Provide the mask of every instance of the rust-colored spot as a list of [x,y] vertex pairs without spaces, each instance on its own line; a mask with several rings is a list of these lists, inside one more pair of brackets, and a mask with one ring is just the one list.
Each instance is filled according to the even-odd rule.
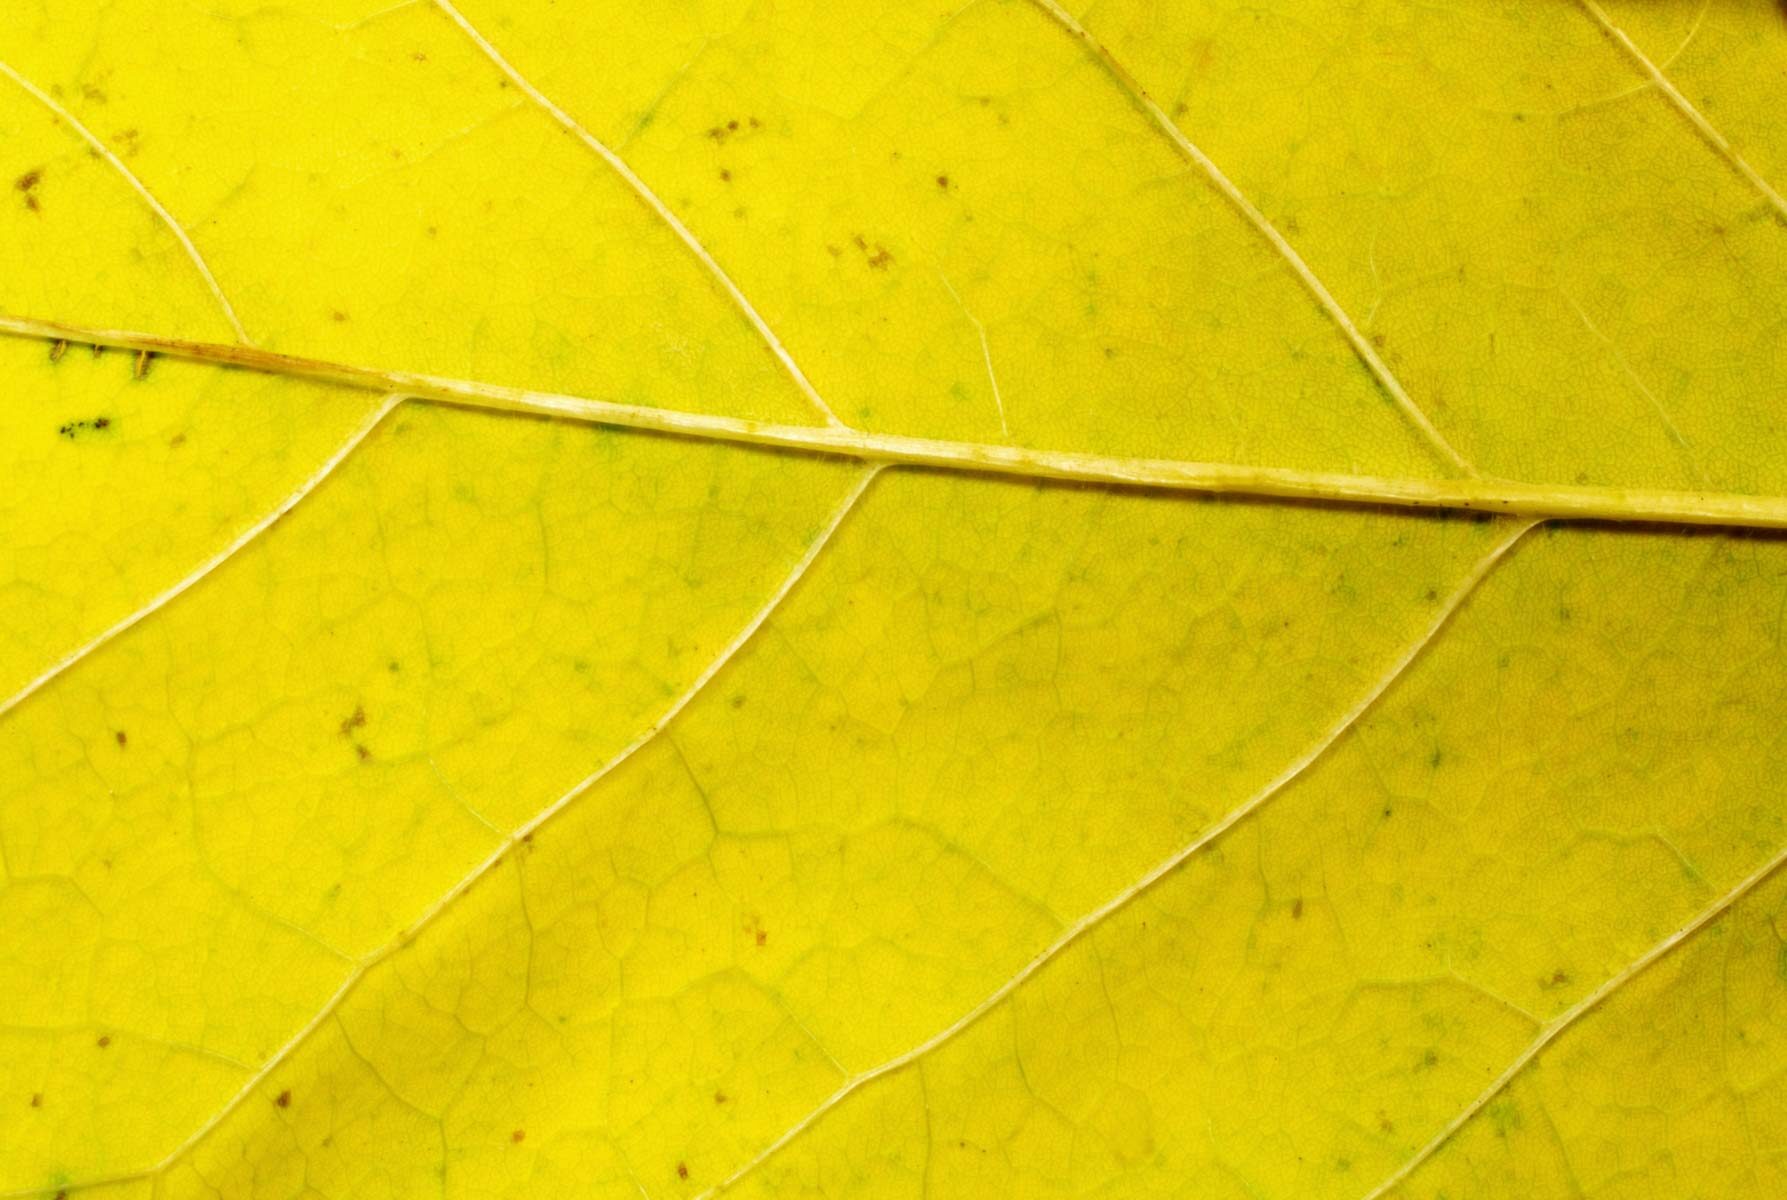
[[187,435],[183,432],[175,435],[168,443],[170,448],[177,448],[185,444]]
[[867,264],[870,268],[878,270],[886,270],[894,260],[893,255],[883,246],[877,244],[874,254],[868,258]]
[[18,177],[15,181],[15,188],[22,192],[29,192],[41,182],[42,176],[41,169],[33,169]]
[[685,1162],[678,1162],[676,1170],[679,1179],[686,1180],[689,1176],[689,1171]]
[[361,762],[365,762],[371,759],[372,754],[368,747],[361,743],[356,742],[354,746],[355,751],[358,758]]
[[520,1143],[525,1140],[526,1134],[525,1130],[521,1129],[515,1129],[510,1136],[513,1143]]
[[291,1091],[288,1089],[280,1092],[275,1100],[276,1105],[281,1108],[289,1108],[291,1101]]
[[103,1049],[109,1047],[111,1040],[108,1035],[103,1035],[98,1038],[96,1043],[99,1048]]
[[363,706],[357,705],[353,713],[342,721],[339,727],[340,735],[344,737],[351,736],[352,731],[365,726],[367,719]]
[[31,194],[27,194],[24,202],[27,209],[32,212],[41,212],[41,203],[35,195]]
[[714,1092],[714,1101],[716,1105],[721,1105],[726,1103],[728,1099],[727,1095],[721,1091]]
[[739,123],[736,119],[728,121],[726,127],[728,131],[735,132],[740,128]]
[[1294,900],[1291,911],[1291,914],[1294,920],[1300,920],[1303,913],[1304,905],[1303,898],[1299,897]]
[[96,430],[103,430],[110,427],[110,418],[101,416],[95,419],[92,423],[92,427]]
[[940,173],[936,178],[936,184],[940,189],[947,190],[950,184],[949,176]]
[[767,942],[767,932],[760,928],[755,931],[755,944],[759,947],[765,946]]
[[128,742],[128,736],[126,731],[122,730],[116,730],[114,736],[116,744],[121,748],[127,746]]
[[31,1108],[41,1108],[43,1097],[41,1093],[33,1093],[31,1097],[30,1104]]
[[347,313],[341,310],[333,310],[331,313],[331,320],[337,323],[343,323],[347,322],[349,318]]
[[719,173],[719,178],[724,182],[730,182],[732,177],[731,172],[727,169],[722,169]]

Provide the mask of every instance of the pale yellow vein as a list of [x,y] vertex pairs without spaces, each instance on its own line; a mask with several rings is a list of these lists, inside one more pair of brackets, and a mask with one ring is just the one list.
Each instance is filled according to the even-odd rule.
[[[622,749],[540,811],[504,836],[487,856],[465,874],[434,903],[385,944],[358,960],[320,1010],[261,1065],[208,1120],[154,1165],[130,1172],[63,1185],[63,1191],[81,1190],[155,1177],[177,1162],[215,1130],[322,1026],[332,1019],[343,1002],[375,967],[412,943],[444,913],[528,839],[659,735],[739,653],[793,592],[865,494],[882,468],[872,465],[863,469],[794,566],[748,621],[664,711]],[[26,1189],[0,1193],[0,1200],[37,1195],[42,1189]]]
[[1787,200],[1739,154],[1730,142],[1676,86],[1673,82],[1612,19],[1597,0],[1578,0],[1579,4],[1606,36],[1622,49],[1649,78],[1659,92],[1694,128],[1703,140],[1712,148],[1770,204],[1780,218],[1787,222]]
[[0,61],[0,72],[41,103],[61,122],[65,124],[118,173],[139,196],[179,243],[200,274],[222,310],[237,339],[246,346],[252,343],[227,296],[191,237],[169,211],[138,176],[95,134],[52,96],[41,89],[4,61]]
[[767,345],[798,388],[831,427],[846,427],[812,384],[768,322],[698,238],[687,227],[625,160],[590,132],[522,75],[476,27],[448,0],[432,0],[441,12],[454,22],[491,62],[515,85],[555,121],[604,161],[633,191],[656,214],[709,273]]
[[737,1184],[846,1099],[868,1084],[914,1063],[976,1023],[1058,955],[1270,801],[1326,753],[1400,679],[1480,585],[1536,522],[1519,524],[1494,544],[1438,607],[1429,623],[1360,697],[1299,756],[1256,793],[1153,867],[1139,879],[1064,928],[1055,939],[957,1020],[910,1049],[846,1079],[844,1083],[724,1180],[700,1194],[697,1200],[709,1200]]
[[1056,0],[1033,0],[1051,18],[1087,47],[1092,56],[1111,74],[1167,138],[1204,173],[1214,187],[1280,255],[1405,416],[1448,464],[1468,475],[1476,475],[1475,467],[1449,443],[1410,395],[1331,292],[1279,230],[1200,147],[1189,138],[1120,61]]
[[188,573],[145,604],[71,650],[8,697],[0,700],[0,719],[67,670],[191,589],[286,515],[325,481],[367,438],[404,397],[388,394],[317,469],[272,509]]
[[1787,848],[1783,848],[1749,875],[1578,1002],[1542,1026],[1539,1033],[1492,1082],[1476,1095],[1453,1119],[1382,1182],[1365,1195],[1362,1200],[1378,1200],[1403,1182],[1503,1090],[1550,1044],[1633,979],[1727,911],[1787,863]]
[[248,347],[195,342],[130,331],[92,329],[29,318],[0,316],[0,333],[107,346],[378,391],[487,410],[522,413],[700,439],[853,458],[875,463],[1200,493],[1279,498],[1348,505],[1467,510],[1536,518],[1787,529],[1787,496],[1508,481],[1478,477],[1447,479],[1405,478],[1168,459],[1149,459],[875,433],[840,427],[777,424],[729,416],[625,404],[470,381],[284,355]]

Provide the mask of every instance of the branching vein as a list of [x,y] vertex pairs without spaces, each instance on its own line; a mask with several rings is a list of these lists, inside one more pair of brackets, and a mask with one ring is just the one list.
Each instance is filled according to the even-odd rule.
[[192,239],[168,210],[149,190],[144,182],[95,134],[52,96],[37,86],[4,61],[0,61],[0,72],[40,102],[61,122],[65,124],[118,173],[148,206],[179,243],[204,280],[222,310],[238,341],[245,345],[252,343],[228,298]]
[[389,394],[350,435],[311,475],[271,510],[166,590],[57,660],[12,695],[0,700],[0,719],[61,674],[188,591],[286,515],[324,482],[367,438],[404,397]]
[[1199,146],[1192,142],[1138,81],[1107,48],[1055,0],[1033,0],[1047,14],[1086,46],[1095,59],[1118,81],[1167,138],[1202,171],[1221,194],[1282,257],[1405,416],[1448,464],[1468,476],[1477,474],[1474,466],[1446,440],[1422,409],[1413,400],[1367,338],[1286,238]]
[[1578,0],[1579,4],[1601,29],[1650,79],[1661,95],[1687,119],[1704,141],[1726,160],[1729,165],[1762,195],[1780,218],[1787,222],[1787,200],[1737,152],[1730,142],[1687,98],[1672,81],[1613,20],[1597,0]]
[[767,321],[693,233],[623,159],[525,78],[449,0],[433,0],[437,7],[462,30],[505,76],[555,121],[583,143],[621,177],[634,192],[665,223],[712,276],[772,351],[804,396],[832,427],[846,427],[805,375]]
[[732,1187],[858,1090],[877,1079],[904,1068],[956,1037],[1009,997],[1023,983],[1070,946],[1266,804],[1319,759],[1401,678],[1481,583],[1536,523],[1521,523],[1493,546],[1437,609],[1431,621],[1348,710],[1341,714],[1304,752],[1250,798],[1201,832],[1194,840],[1172,853],[1132,884],[1063,929],[1057,938],[953,1023],[907,1051],[847,1079],[839,1088],[723,1181],[701,1194],[696,1200],[709,1200]]
[[1661,940],[1584,998],[1542,1026],[1538,1034],[1506,1068],[1416,1153],[1362,1199],[1377,1200],[1392,1191],[1453,1137],[1465,1125],[1511,1083],[1550,1044],[1608,998],[1720,916],[1787,864],[1787,847],[1782,850],[1668,936]]
[[[66,1190],[85,1189],[155,1177],[174,1165],[217,1128],[321,1027],[333,1018],[345,1000],[376,966],[412,943],[443,914],[517,848],[660,734],[738,654],[790,595],[861,500],[881,468],[872,464],[864,469],[797,562],[772,593],[725,646],[658,717],[621,750],[539,812],[504,836],[491,852],[389,942],[359,959],[321,1009],[243,1083],[216,1113],[160,1161],[147,1168],[125,1174],[67,1185]],[[39,1189],[0,1193],[0,1200],[38,1194]]]

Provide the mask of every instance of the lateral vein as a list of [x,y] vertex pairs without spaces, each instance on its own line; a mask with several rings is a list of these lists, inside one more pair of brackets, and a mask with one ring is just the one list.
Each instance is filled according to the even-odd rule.
[[284,517],[334,473],[405,398],[399,395],[388,395],[311,475],[272,509],[179,580],[140,607],[64,655],[8,697],[0,699],[0,719],[64,672],[191,589]]
[[[792,593],[856,507],[882,468],[871,464],[864,469],[778,587],[690,684],[630,743],[540,811],[502,837],[490,853],[388,942],[357,961],[318,1012],[275,1051],[208,1120],[159,1161],[148,1167],[118,1175],[67,1184],[64,1190],[81,1190],[156,1177],[188,1154],[226,1119],[321,1027],[334,1018],[341,1005],[374,968],[411,943],[516,849],[659,735],[739,653]],[[0,1200],[39,1194],[38,1188],[0,1194]]]
[[1227,176],[1213,160],[1177,126],[1128,69],[1107,48],[1055,0],[1033,0],[1051,18],[1087,47],[1092,56],[1110,73],[1167,138],[1200,169],[1221,194],[1281,256],[1405,416],[1448,464],[1467,475],[1477,475],[1475,467],[1445,438],[1407,391],[1331,292],[1279,230]]
[[503,74],[557,123],[583,143],[624,180],[637,196],[662,220],[711,275],[768,346],[810,404],[824,417],[829,427],[847,428],[815,388],[766,320],[698,238],[687,227],[623,158],[590,132],[522,75],[478,29],[448,0],[432,0],[436,7],[456,25]]
[[1266,804],[1326,753],[1385,694],[1441,632],[1473,592],[1537,522],[1525,522],[1503,537],[1471,570],[1436,611],[1431,621],[1364,693],[1299,756],[1256,793],[1100,906],[1073,921],[1049,944],[957,1020],[909,1050],[849,1078],[819,1104],[722,1181],[700,1194],[695,1200],[713,1200],[782,1150],[785,1146],[855,1092],[875,1080],[912,1064],[976,1023],[1060,953]]
[[[1787,223],[1787,200],[1754,168],[1740,155],[1732,144],[1676,86],[1663,69],[1654,63],[1596,0],[1578,0],[1580,5],[1607,38],[1614,42],[1649,78],[1659,92],[1689,122],[1704,141],[1716,152],[1766,200],[1783,221]],[[1698,17],[1694,28],[1700,27]]]
[[189,234],[139,177],[95,134],[64,106],[4,61],[0,61],[0,72],[37,100],[87,144],[96,154],[110,165],[139,196],[180,244],[215,298],[237,338],[244,346],[253,344],[227,296]]
[[1783,848],[1749,875],[1571,1007],[1549,1021],[1507,1067],[1436,1134],[1396,1170],[1361,1199],[1379,1200],[1404,1181],[1510,1084],[1551,1043],[1632,980],[1711,923],[1787,864],[1787,847]]

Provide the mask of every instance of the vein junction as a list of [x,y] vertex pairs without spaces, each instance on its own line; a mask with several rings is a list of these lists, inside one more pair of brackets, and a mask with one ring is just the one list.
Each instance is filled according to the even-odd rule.
[[1115,456],[868,432],[842,426],[784,425],[726,416],[626,404],[457,379],[278,354],[250,346],[197,342],[138,332],[86,328],[21,317],[0,317],[0,334],[104,346],[482,409],[521,413],[693,438],[859,459],[869,463],[1184,491],[1353,505],[1462,510],[1536,518],[1787,529],[1787,496],[1528,483],[1479,477],[1440,479],[1386,477],[1233,464]]

